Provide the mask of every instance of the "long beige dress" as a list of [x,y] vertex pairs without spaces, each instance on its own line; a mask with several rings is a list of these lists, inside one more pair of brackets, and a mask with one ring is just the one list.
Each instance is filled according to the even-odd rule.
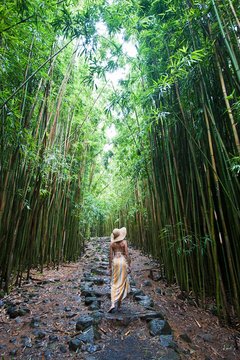
[[119,301],[121,302],[127,295],[130,291],[130,287],[128,273],[128,266],[126,258],[121,252],[116,252],[112,260],[112,268],[111,289],[111,301],[112,307],[116,306]]

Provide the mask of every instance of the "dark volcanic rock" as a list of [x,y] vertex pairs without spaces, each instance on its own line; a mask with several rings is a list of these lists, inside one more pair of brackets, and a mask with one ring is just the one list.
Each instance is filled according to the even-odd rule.
[[71,311],[71,307],[66,307],[68,306],[64,307],[64,311],[69,312]]
[[21,342],[22,346],[25,347],[30,348],[32,347],[31,338],[27,336],[23,336]]
[[165,293],[160,289],[162,288],[156,288],[155,292],[160,295],[163,295]]
[[81,296],[77,295],[73,295],[75,296],[72,296],[71,300],[77,302],[77,303],[81,302],[82,298],[81,300]]
[[92,297],[86,297],[85,300],[85,305],[87,305],[87,306],[93,303],[93,302],[97,302],[98,301],[96,297],[94,296],[90,296]]
[[15,338],[10,339],[9,342],[12,343],[16,344],[17,342],[17,338],[13,337]]
[[139,304],[145,307],[153,307],[154,305],[154,303],[152,299],[147,295],[141,296],[142,295],[137,295],[135,296],[136,302],[137,300]]
[[94,301],[89,307],[90,312],[91,311],[95,311],[100,309],[100,304],[102,304],[98,301]]
[[101,350],[101,346],[99,345],[91,344],[86,346],[86,351],[91,354],[95,353],[97,351]]
[[149,322],[149,329],[150,333],[152,336],[161,335],[171,335],[172,331],[170,326],[167,321],[159,319],[154,319]]
[[204,334],[200,334],[199,337],[200,337],[206,342],[213,342],[214,340],[214,339],[213,335],[206,333]]
[[152,282],[150,280],[146,280],[143,282],[143,286],[149,287],[147,286],[152,286]]
[[13,357],[17,355],[17,353],[18,349],[14,349],[10,351],[9,354],[9,355],[13,356]]
[[138,296],[145,296],[144,292],[141,290],[136,288],[132,288],[131,291],[133,295],[134,299],[138,300],[135,298]]
[[47,359],[45,360],[50,359],[52,358],[52,354],[48,348],[44,353],[44,359]]
[[93,344],[95,339],[97,339],[99,335],[98,334],[96,330],[93,326],[91,326],[88,328],[81,334],[76,337],[78,339],[82,342],[84,343],[88,343]]
[[34,317],[31,319],[30,326],[35,328],[38,327],[39,327],[40,323],[40,318],[38,317]]
[[106,276],[107,274],[107,270],[101,269],[99,269],[95,268],[97,269],[92,269],[91,272],[96,275],[102,275]]
[[82,344],[81,340],[77,338],[73,338],[75,339],[70,340],[69,345],[69,350],[71,351],[75,351],[80,348],[81,348],[81,344]]
[[81,295],[85,296],[86,297],[92,297],[94,294],[94,292],[92,288],[88,286],[85,286],[81,287]]
[[191,343],[192,342],[188,335],[185,333],[181,334],[180,334],[179,338],[184,341],[188,343]]
[[93,317],[92,317],[88,315],[84,315],[80,317],[77,320],[76,326],[76,330],[80,331],[84,330],[92,325],[94,321]]
[[105,314],[100,310],[95,310],[97,311],[92,311],[94,312],[90,315],[94,318],[94,322],[96,323],[99,323],[100,322],[103,317],[104,319]]
[[55,342],[59,340],[59,337],[56,335],[53,334],[49,335],[49,341],[51,342]]
[[168,350],[170,351],[166,354],[160,357],[159,360],[180,360],[180,356],[179,355],[176,351],[172,350]]
[[9,308],[8,306],[7,313],[11,319],[13,319],[17,317],[18,315],[18,310],[17,306],[10,306]]
[[35,336],[36,337],[39,339],[42,339],[46,337],[46,332],[42,330],[35,329],[34,331],[33,329],[33,333]]
[[7,309],[7,313],[11,319],[13,319],[19,316],[23,316],[30,312],[30,310],[26,307],[19,307],[15,306],[11,306]]
[[160,335],[160,342],[163,347],[172,347],[173,343],[173,336],[171,335]]
[[59,349],[62,353],[66,353],[67,351],[67,347],[66,349],[65,345],[60,345]]
[[103,284],[108,282],[108,279],[100,278],[94,278],[93,283],[96,285],[103,285]]
[[164,320],[164,317],[162,313],[158,312],[151,312],[144,314],[140,314],[140,318],[141,320],[150,321],[154,319],[159,319]]

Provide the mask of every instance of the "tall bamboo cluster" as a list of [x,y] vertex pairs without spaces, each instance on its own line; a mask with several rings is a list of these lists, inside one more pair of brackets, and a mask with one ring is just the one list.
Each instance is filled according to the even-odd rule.
[[81,222],[83,194],[89,180],[89,157],[94,150],[87,140],[87,129],[92,132],[87,103],[91,96],[91,90],[83,84],[84,78],[88,76],[88,68],[79,54],[82,49],[83,37],[73,41],[57,36],[49,21],[58,13],[55,1],[38,9],[38,3],[29,4],[9,2],[1,26],[1,56],[4,64],[2,68],[1,81],[0,172],[0,286],[8,292],[10,284],[20,285],[24,274],[24,278],[29,277],[31,268],[35,265],[42,271],[44,265],[58,266],[60,262],[78,259],[82,252],[86,235],[86,228]]
[[[240,314],[240,271],[239,264],[240,246],[239,205],[240,193],[238,173],[234,169],[234,165],[239,165],[240,148],[239,143],[239,101],[240,89],[239,66],[239,22],[237,18],[237,3],[212,1],[203,6],[190,2],[181,3],[173,2],[173,8],[163,15],[160,22],[156,17],[167,10],[161,2],[156,2],[151,6],[149,2],[142,10],[147,16],[154,16],[154,22],[148,26],[151,30],[150,35],[144,28],[139,35],[139,40],[145,50],[147,41],[154,45],[145,58],[148,75],[148,84],[152,85],[154,81],[159,83],[152,95],[151,115],[152,127],[149,136],[152,162],[151,166],[152,176],[148,196],[142,199],[136,190],[136,202],[144,201],[149,213],[152,235],[142,229],[139,240],[142,246],[158,257],[164,263],[166,276],[171,281],[175,280],[188,292],[191,288],[204,305],[206,295],[215,295],[218,311],[228,317],[232,306],[234,314]],[[140,227],[142,221],[136,219]]]
[[[168,281],[176,281],[185,291],[193,290],[198,302],[206,305],[206,296],[215,297],[218,313],[229,319],[233,315],[240,315],[240,229],[239,222],[240,218],[239,201],[240,197],[239,176],[240,154],[239,138],[240,52],[239,4],[235,1],[210,0],[202,4],[192,1],[153,1],[141,1],[133,3],[138,16],[135,34],[138,42],[139,52],[136,66],[139,80],[138,87],[138,99],[124,106],[132,116],[130,130],[135,131],[137,144],[144,159],[148,160],[142,162],[145,172],[136,176],[132,170],[134,185],[131,201],[121,208],[123,216],[119,216],[119,212],[113,216],[120,219],[119,224],[128,224],[130,241],[158,259]],[[137,131],[137,119],[135,106],[140,115],[141,131]],[[149,155],[143,155],[144,148],[149,147]],[[136,93],[136,85],[128,90]],[[129,19],[125,19],[127,32]],[[133,93],[132,98],[137,99]]]

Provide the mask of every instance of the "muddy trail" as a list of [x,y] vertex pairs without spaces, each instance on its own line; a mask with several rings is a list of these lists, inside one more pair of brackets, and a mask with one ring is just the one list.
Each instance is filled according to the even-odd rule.
[[94,238],[87,244],[85,253],[79,262],[63,265],[57,270],[46,269],[43,274],[33,270],[31,281],[25,282],[21,288],[13,290],[10,295],[0,300],[0,359],[57,359],[112,360],[158,360],[197,359],[201,360],[226,359],[231,360],[240,359],[239,340],[239,334],[236,330],[220,325],[217,317],[210,311],[205,311],[199,308],[191,296],[186,297],[176,285],[169,286],[160,276],[157,265],[152,259],[142,254],[137,249],[130,248],[130,253],[132,260],[132,272],[130,276],[131,292],[119,311],[113,314],[107,312],[110,306],[110,279],[108,273],[108,258],[109,238]]

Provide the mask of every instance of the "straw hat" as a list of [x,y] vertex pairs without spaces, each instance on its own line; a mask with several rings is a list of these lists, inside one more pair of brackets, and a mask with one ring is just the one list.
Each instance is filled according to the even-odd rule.
[[122,241],[125,237],[127,233],[127,231],[125,227],[120,228],[122,229],[114,229],[111,235],[111,242],[117,242]]

